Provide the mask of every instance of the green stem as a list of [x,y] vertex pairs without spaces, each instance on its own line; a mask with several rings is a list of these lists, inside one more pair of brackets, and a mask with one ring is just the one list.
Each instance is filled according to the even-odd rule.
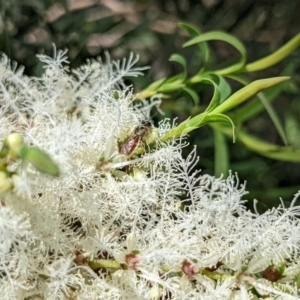
[[223,274],[216,272],[209,271],[205,269],[202,269],[200,272],[201,275],[204,275],[214,280],[221,281],[223,281],[228,278],[232,277],[232,275],[228,274]]
[[115,260],[111,259],[95,259],[93,260],[89,260],[88,263],[89,267],[94,270],[103,268],[104,269],[114,269],[119,270],[117,269],[122,269],[122,267],[120,263]]

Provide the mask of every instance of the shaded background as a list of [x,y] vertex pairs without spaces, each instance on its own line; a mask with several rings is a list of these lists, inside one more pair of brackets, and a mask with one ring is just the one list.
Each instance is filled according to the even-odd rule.
[[[193,47],[182,49],[182,45],[188,38],[187,33],[177,27],[177,22],[184,21],[198,26],[202,31],[223,30],[236,36],[246,45],[249,62],[269,54],[277,49],[300,31],[299,13],[300,9],[300,1],[290,0],[283,1],[275,0],[256,1],[252,0],[174,0],[158,1],[78,0],[68,1],[42,0],[13,0],[9,1],[1,0],[0,5],[1,16],[0,25],[0,51],[4,52],[13,60],[26,67],[25,74],[39,76],[43,70],[34,54],[45,53],[49,55],[53,53],[52,42],[60,49],[68,48],[69,59],[73,68],[84,63],[88,57],[103,56],[106,49],[113,59],[127,57],[131,51],[140,55],[139,64],[152,66],[145,76],[133,80],[136,90],[141,90],[155,80],[175,74],[181,70],[177,65],[168,61],[171,54],[176,52],[185,56],[189,65],[188,69],[191,74],[199,69],[199,58],[195,53]],[[273,205],[278,205],[280,196],[285,200],[291,200],[295,192],[300,189],[300,169],[299,164],[271,160],[251,152],[239,144],[234,144],[228,139],[231,169],[238,172],[241,180],[247,179],[247,188],[250,192],[248,199],[259,198],[261,210]],[[249,75],[251,80],[281,75],[282,70],[289,70],[293,75],[292,81],[277,98],[273,104],[285,126],[287,114],[300,121],[300,92],[296,86],[300,86],[300,50],[298,49],[281,63],[269,69]],[[200,157],[199,167],[205,173],[214,174],[214,143],[212,131],[209,127],[203,127],[192,133],[189,139],[191,146],[196,143]],[[264,140],[281,145],[282,143],[267,113],[264,112],[246,123],[249,131]],[[162,106],[166,116],[155,115],[155,120],[165,117],[184,119],[193,113],[193,103],[188,99],[175,96],[171,99],[163,102]],[[233,48],[222,43],[210,42],[215,61],[219,63],[232,61],[239,56]],[[200,91],[204,107],[211,96],[211,89],[207,91]],[[300,149],[300,137],[293,142],[295,149]],[[239,88],[233,84],[233,89]],[[298,130],[295,126],[292,130]]]

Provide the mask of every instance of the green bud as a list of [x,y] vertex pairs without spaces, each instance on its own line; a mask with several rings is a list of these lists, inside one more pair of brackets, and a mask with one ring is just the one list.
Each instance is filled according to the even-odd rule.
[[58,166],[54,163],[50,156],[42,150],[36,147],[30,147],[25,145],[21,148],[20,155],[21,159],[22,159],[29,162],[38,170],[43,173],[48,174],[54,176],[59,176],[59,170]]

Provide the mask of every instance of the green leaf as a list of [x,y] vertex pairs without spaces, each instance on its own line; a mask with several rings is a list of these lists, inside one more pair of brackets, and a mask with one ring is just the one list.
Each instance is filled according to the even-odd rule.
[[54,163],[49,155],[42,150],[36,147],[32,147],[24,145],[20,151],[20,155],[21,159],[29,162],[38,170],[43,173],[48,174],[54,176],[59,176],[59,170],[58,166]]
[[198,106],[200,101],[198,94],[192,89],[187,87],[183,87],[183,90],[189,94],[196,106]]
[[220,104],[221,100],[221,94],[218,86],[216,82],[218,81],[218,79],[216,75],[212,74],[206,74],[201,78],[201,82],[204,83],[208,84],[213,85],[214,91],[213,96],[208,106],[205,111],[206,112],[210,112],[213,110]]
[[227,124],[225,125],[229,125],[233,127],[234,127],[234,124],[232,120],[227,116],[223,114],[209,113],[211,114],[207,114],[205,118],[205,124],[213,122],[219,122]]
[[223,76],[220,76],[216,74],[214,74],[218,79],[218,81],[216,83],[219,89],[221,95],[220,102],[221,103],[230,96],[231,92],[231,88],[227,81],[226,80]]
[[235,131],[235,126],[232,120],[227,116],[223,114],[219,114],[211,113],[207,115],[205,119],[205,124],[212,123],[223,123],[232,127],[233,144],[234,143],[235,143],[236,136]]
[[181,78],[180,78],[183,82],[186,79],[187,75],[187,66],[185,58],[182,55],[178,54],[172,54],[169,60],[170,61],[179,63],[182,67],[183,67],[184,71],[181,75]]
[[253,62],[248,64],[241,70],[239,71],[244,72],[252,72],[266,69],[276,64],[281,61],[291,53],[297,48],[300,46],[300,33],[299,33],[283,46],[276,51],[269,55],[265,57]]
[[185,126],[186,128],[184,132],[185,133],[187,133],[202,126],[206,124],[206,121],[207,113],[202,113],[198,115],[197,115],[192,118],[188,119]]
[[198,115],[192,119],[190,117],[182,122],[178,125],[177,126],[170,129],[160,140],[163,142],[179,137],[182,135],[187,133],[199,127],[196,126],[198,125],[196,124],[201,123],[201,118],[203,121],[206,115],[207,114],[203,113]]
[[230,95],[231,91],[231,87],[223,77],[214,73],[207,73],[201,74],[199,73],[195,76],[186,82],[188,82],[188,84],[203,83],[213,85],[214,89],[214,93],[209,105],[206,109],[205,112],[210,112],[222,102]]
[[182,79],[182,73],[178,73],[180,74],[177,74],[165,80],[160,87],[160,88],[165,85],[172,83],[172,84],[175,83],[182,83],[185,81],[183,80]]
[[216,86],[220,94],[219,100],[219,104],[223,102],[224,100],[228,98],[231,93],[231,88],[230,86],[224,77],[214,73],[209,73],[202,76],[202,81],[207,82],[205,83],[210,83]]
[[[252,117],[256,114],[265,109],[269,115],[283,142],[286,146],[288,143],[286,134],[279,118],[276,112],[271,105],[269,100],[273,100],[279,94],[282,89],[284,89],[284,85],[279,85],[272,87],[269,91],[263,92],[258,93],[257,96],[260,101],[253,101],[249,103],[239,110],[236,114],[239,122],[242,122],[243,118],[246,114],[247,116],[251,115]],[[237,77],[239,82],[245,85],[249,84],[248,79],[244,79],[240,77]]]
[[243,88],[239,90],[228,98],[227,100],[223,102],[216,108],[214,110],[215,113],[223,113],[239,105],[244,102],[250,98],[251,98],[261,91],[267,89],[283,82],[289,79],[291,77],[273,77],[275,78],[270,78],[257,80],[251,83]]
[[215,166],[214,171],[214,175],[217,177],[221,176],[222,174],[226,177],[228,175],[229,167],[229,155],[228,148],[226,140],[225,135],[216,129],[214,129],[214,139],[215,159],[215,163],[214,161]]
[[[231,125],[234,131],[235,127],[231,119],[223,114],[222,113],[240,104],[250,98],[256,94],[260,91],[268,88],[285,81],[289,79],[289,77],[278,77],[276,78],[271,78],[258,80],[251,83],[247,86],[238,91],[231,96],[225,101],[216,107],[215,104],[210,104],[211,107],[215,107],[214,109],[207,111],[196,116],[190,119],[190,118],[186,120],[166,133],[161,139],[162,142],[179,137],[180,135],[185,134],[198,128],[208,123],[215,122],[224,122]],[[217,96],[210,102],[214,103],[218,103],[218,97]],[[235,141],[235,133],[233,130],[233,141]],[[218,88],[215,88],[215,91],[218,91]],[[212,81],[214,86],[216,86],[214,82]]]
[[201,33],[200,29],[197,27],[195,25],[184,22],[179,22],[178,25],[179,27],[184,29],[193,37],[200,35]]
[[152,91],[156,91],[159,87],[159,85],[160,87],[165,80],[166,82],[166,78],[163,78],[159,80],[154,82],[147,87],[147,90]]
[[272,144],[263,141],[259,139],[248,134],[239,132],[238,138],[247,148],[264,156],[277,160],[292,162],[300,162],[300,151],[295,151],[290,147],[282,147]]
[[287,112],[285,115],[285,125],[288,138],[288,140],[293,147],[295,149],[300,150],[300,141],[299,137],[300,127],[299,118],[296,117],[291,114],[292,113]]
[[272,121],[284,144],[287,145],[288,143],[286,134],[282,124],[281,123],[280,119],[277,114],[275,110],[271,105],[268,100],[262,92],[257,95],[261,102],[264,106]]
[[[198,45],[200,51],[200,55],[203,59],[204,63],[204,69],[206,68],[208,61],[209,63],[210,54],[208,46],[206,42],[199,42]],[[186,30],[192,37],[196,37],[203,33],[195,26],[194,25],[183,22],[179,22],[178,25],[180,27]]]
[[[244,122],[250,119],[251,119],[263,111],[265,108],[264,104],[260,101],[259,97],[257,97],[250,102],[249,102],[244,105],[235,112],[236,117],[237,115],[238,122]],[[272,87],[266,91],[263,92],[269,103],[275,99],[279,95],[281,91],[285,89],[285,85],[277,85],[273,87]],[[248,83],[246,79],[245,81],[241,82],[241,83],[246,85]]]
[[166,80],[166,78],[163,78],[159,80],[154,82],[151,84],[144,90],[140,92],[136,95],[136,98],[137,100],[149,98],[157,93],[158,93],[158,89]]
[[214,122],[220,122],[231,125],[233,129],[233,136],[235,139],[235,132],[234,134],[235,127],[232,121],[228,116],[221,114],[217,114],[204,112],[191,118],[189,118],[181,123],[177,126],[173,128],[163,136],[160,140],[163,142],[172,139],[176,138],[184,134],[186,134],[206,124]]
[[216,73],[220,75],[224,75],[236,72],[240,70],[244,67],[246,60],[246,50],[243,44],[235,37],[227,33],[220,31],[212,31],[200,35],[193,38],[184,44],[183,47],[187,47],[202,42],[204,42],[212,40],[218,40],[223,41],[231,45],[238,50],[241,56],[241,59],[236,63],[226,68],[220,70],[214,71]]
[[184,85],[181,80],[180,80],[169,83],[165,83],[159,88],[157,92],[160,93],[165,93],[174,92],[184,87],[185,87],[185,83]]
[[[296,151],[290,147],[285,146],[280,146],[266,142],[243,131],[239,129],[237,136],[237,141],[243,143],[248,149],[261,155],[273,159],[283,161],[291,162],[295,162],[300,163],[300,151]],[[223,127],[217,124],[212,124],[210,125],[216,128],[228,136],[232,136],[232,130],[228,127]]]

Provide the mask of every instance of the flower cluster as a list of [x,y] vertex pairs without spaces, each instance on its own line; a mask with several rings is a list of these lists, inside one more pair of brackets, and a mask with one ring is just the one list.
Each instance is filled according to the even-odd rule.
[[[152,107],[160,103],[156,98],[135,107],[133,90],[124,86],[123,77],[140,75],[143,69],[134,66],[137,60],[133,56],[119,62],[92,60],[79,69],[69,72],[66,52],[58,51],[53,58],[40,55],[46,71],[41,78],[28,77],[4,56],[0,60],[0,138],[3,150],[8,140],[9,151],[2,151],[0,185],[0,276],[1,300],[59,299],[94,300],[121,299],[256,299],[268,297],[279,299],[297,299],[300,276],[299,252],[300,240],[299,208],[293,204],[290,208],[280,207],[261,214],[251,212],[244,207],[245,186],[239,183],[237,176],[231,175],[227,179],[198,174],[194,167],[198,160],[195,148],[185,160],[180,153],[185,144],[183,137],[162,143],[159,139],[174,126],[166,119],[156,127],[146,119]],[[12,137],[21,137],[28,149],[43,149],[58,167],[61,174],[57,177],[41,172],[31,162],[38,159],[25,160],[18,151],[12,152],[16,141]]]

